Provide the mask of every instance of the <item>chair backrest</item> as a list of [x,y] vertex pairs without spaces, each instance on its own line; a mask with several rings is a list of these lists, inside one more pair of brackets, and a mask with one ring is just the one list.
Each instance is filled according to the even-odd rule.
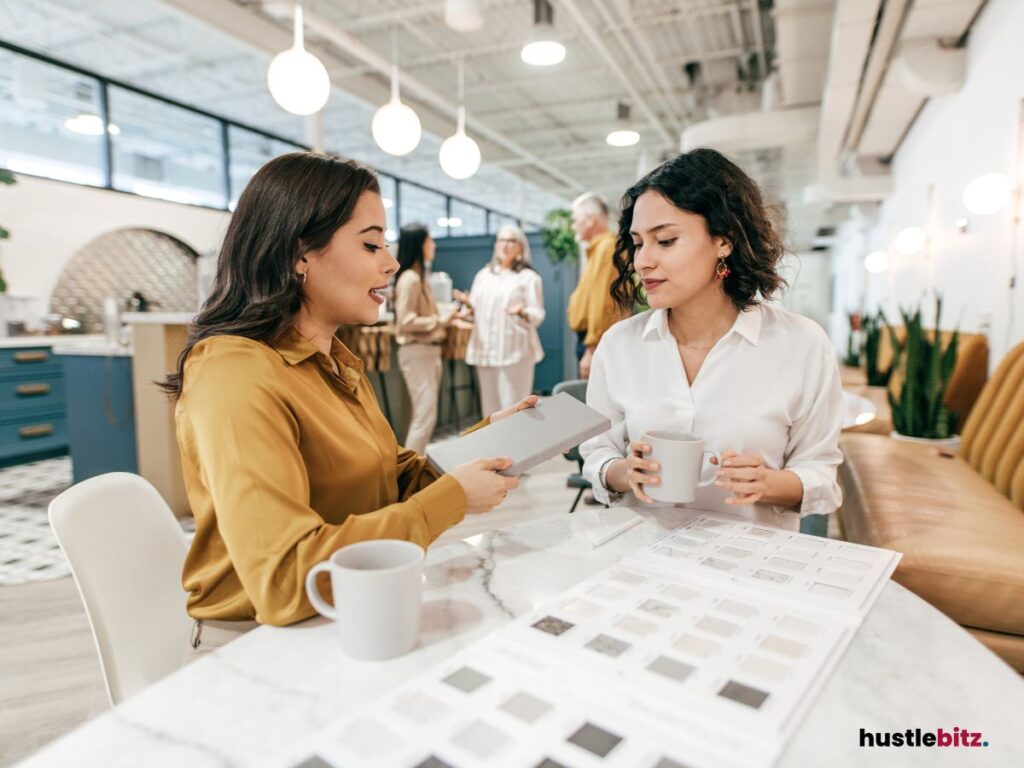
[[1014,504],[1024,509],[1024,430],[1021,426],[1024,421],[1024,342],[1009,351],[983,389],[962,431],[960,455],[1000,491],[1009,497]]
[[[559,382],[552,387],[552,395],[556,395],[561,392],[565,392],[581,402],[586,402],[587,379],[576,379]],[[566,458],[572,461],[582,462],[582,458],[579,452],[579,447],[575,446],[564,453]]]
[[577,379],[559,382],[555,384],[552,390],[552,396],[562,392],[566,392],[576,399],[582,402],[586,401],[587,379]]
[[185,535],[169,507],[152,485],[139,476],[126,473],[109,473],[80,482],[55,498],[48,507],[52,529],[69,562],[91,625],[110,700],[113,705],[182,666],[190,621],[186,612],[186,595],[181,584],[182,569],[188,546]]

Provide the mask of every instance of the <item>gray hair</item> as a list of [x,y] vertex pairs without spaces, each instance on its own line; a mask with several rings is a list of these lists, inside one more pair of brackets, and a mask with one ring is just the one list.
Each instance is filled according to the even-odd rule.
[[582,213],[596,216],[607,219],[609,216],[609,206],[602,196],[594,192],[585,192],[574,200],[571,205],[571,209],[575,211],[578,210]]
[[525,233],[520,227],[513,225],[504,225],[499,228],[496,238],[493,255],[489,265],[492,270],[497,270],[500,262],[499,257],[499,249],[497,240],[503,232],[509,232],[516,241],[520,244],[522,251],[519,259],[516,263],[512,265],[511,269],[517,272],[525,268],[532,268],[532,262],[529,242]]

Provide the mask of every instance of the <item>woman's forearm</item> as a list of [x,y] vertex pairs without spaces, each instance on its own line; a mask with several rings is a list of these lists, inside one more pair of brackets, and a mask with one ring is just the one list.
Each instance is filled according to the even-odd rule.
[[628,472],[626,459],[617,459],[610,462],[605,473],[605,485],[610,490],[619,493],[629,492],[630,488],[627,477]]
[[787,470],[768,470],[765,479],[766,490],[759,503],[790,508],[799,508],[803,498],[803,484],[799,477],[794,472]]

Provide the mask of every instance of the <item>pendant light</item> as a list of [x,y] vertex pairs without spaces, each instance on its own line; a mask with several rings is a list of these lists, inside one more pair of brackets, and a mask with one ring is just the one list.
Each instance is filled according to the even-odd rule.
[[278,54],[272,61],[267,72],[268,87],[275,101],[285,110],[295,115],[311,115],[323,108],[329,97],[331,85],[326,69],[320,60],[304,49],[302,8],[300,3],[296,2],[294,12],[294,42],[291,48]]
[[456,133],[447,138],[442,144],[439,151],[439,162],[442,169],[449,177],[458,180],[464,180],[475,174],[481,165],[481,152],[476,142],[465,133],[464,80],[464,66],[461,58],[457,62],[458,74],[458,104],[457,127]]
[[606,140],[609,145],[617,147],[626,147],[636,145],[639,141],[640,137],[638,132],[633,129],[630,122],[630,108],[626,103],[619,102],[617,105],[617,113],[618,127],[607,135]]
[[480,29],[483,25],[482,0],[445,0],[444,9],[444,16],[445,24],[451,29],[462,32],[471,32]]
[[393,28],[392,36],[391,100],[378,109],[373,118],[371,128],[373,137],[378,146],[386,153],[396,156],[407,155],[418,146],[422,133],[420,121],[414,110],[401,102],[399,94],[399,74],[397,62],[397,32]]
[[553,10],[550,0],[534,0],[534,22],[529,40],[521,52],[521,57],[524,62],[535,66],[549,66],[557,64],[564,60],[566,55],[566,49],[555,35],[553,23]]

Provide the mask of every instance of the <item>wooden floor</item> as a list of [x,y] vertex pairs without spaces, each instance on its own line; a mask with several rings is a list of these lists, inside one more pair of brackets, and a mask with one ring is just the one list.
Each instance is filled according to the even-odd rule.
[[108,705],[100,667],[86,616],[73,580],[69,577],[57,580],[0,587],[0,765],[12,765],[48,742],[107,709]]

